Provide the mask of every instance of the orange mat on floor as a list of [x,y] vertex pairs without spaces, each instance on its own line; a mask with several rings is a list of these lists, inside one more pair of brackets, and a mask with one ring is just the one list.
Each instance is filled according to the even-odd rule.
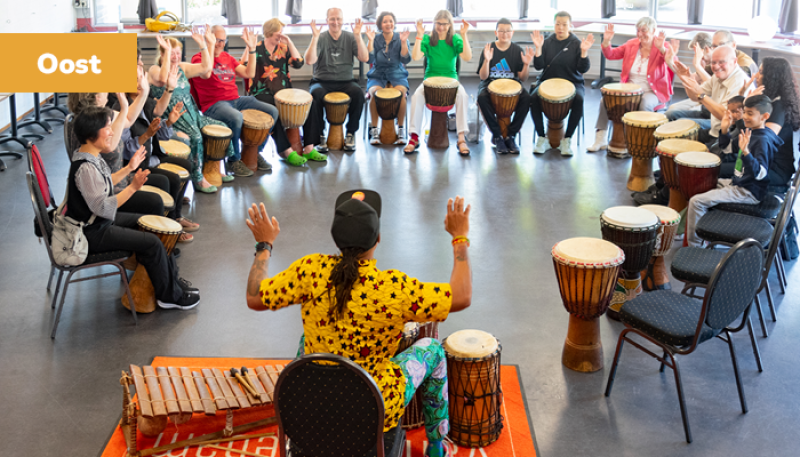
[[[457,448],[454,455],[461,457],[479,456],[492,457],[532,457],[536,455],[532,427],[529,421],[516,366],[502,365],[501,370],[501,380],[504,397],[503,412],[504,428],[498,441],[482,449]],[[170,422],[165,430],[157,438],[148,438],[138,434],[138,446],[141,450],[188,439],[223,429],[225,424],[225,413],[218,413],[215,418],[196,413],[188,423],[177,426]],[[221,444],[232,449],[225,451],[207,447],[201,448],[193,447],[174,450],[170,453],[157,454],[161,456],[188,457],[234,457],[239,455],[235,450],[243,450],[268,457],[276,457],[280,455],[277,436]],[[156,367],[219,368],[223,370],[243,366],[250,368],[267,365],[287,365],[291,360],[224,358],[202,358],[156,357],[150,365]],[[408,432],[406,450],[402,457],[423,457],[427,442],[423,427]],[[122,457],[126,455],[126,445],[121,429],[117,426],[101,455],[103,457]],[[272,406],[255,408],[245,413],[234,412],[234,426],[259,420],[273,415]],[[273,431],[277,434],[277,425],[247,432],[255,434]]]

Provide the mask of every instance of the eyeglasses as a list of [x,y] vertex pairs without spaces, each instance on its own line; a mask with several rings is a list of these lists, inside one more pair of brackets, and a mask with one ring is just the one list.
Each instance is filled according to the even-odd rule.
[[724,46],[729,44],[731,42],[724,42],[717,44],[713,44],[711,45],[711,49],[715,49],[721,46]]
[[722,66],[726,65],[732,61],[730,60],[726,60],[716,61],[712,60],[711,63],[712,66],[716,65],[717,66]]
[[445,27],[450,26],[450,24],[449,22],[445,23],[441,22],[436,22],[435,25],[438,26]]
[[228,41],[228,39],[218,39],[216,40],[217,44],[227,43]]

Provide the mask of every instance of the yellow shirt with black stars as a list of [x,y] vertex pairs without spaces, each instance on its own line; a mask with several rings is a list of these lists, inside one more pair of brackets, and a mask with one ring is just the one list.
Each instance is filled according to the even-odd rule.
[[305,336],[305,353],[331,353],[346,357],[362,366],[374,378],[382,393],[385,406],[385,431],[395,427],[403,413],[404,396],[406,381],[399,366],[391,361],[403,336],[405,322],[442,322],[448,317],[452,302],[452,292],[449,283],[424,283],[396,270],[378,270],[374,259],[360,261],[359,278],[354,285],[344,320],[338,321],[329,313],[335,292],[328,280],[331,271],[338,262],[338,256],[312,254],[295,261],[289,268],[272,278],[266,279],[261,283],[260,292],[262,302],[268,309],[275,310],[297,303],[302,304],[302,313]]

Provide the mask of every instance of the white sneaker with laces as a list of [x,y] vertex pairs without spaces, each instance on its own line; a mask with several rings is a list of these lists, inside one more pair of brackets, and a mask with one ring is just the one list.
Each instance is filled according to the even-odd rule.
[[370,144],[373,145],[380,145],[381,141],[380,140],[380,136],[379,129],[376,127],[370,127],[369,130]]
[[573,151],[571,149],[571,138],[565,138],[561,140],[559,148],[562,156],[571,156],[573,155]]
[[534,154],[542,154],[546,152],[549,147],[549,139],[545,136],[538,138],[534,149]]
[[607,142],[607,136],[608,130],[597,130],[596,133],[595,143],[587,147],[587,152],[596,152],[603,149],[606,149],[608,145]]
[[407,138],[406,129],[403,125],[398,128],[398,137],[396,141],[395,142],[396,145],[403,145],[407,144]]

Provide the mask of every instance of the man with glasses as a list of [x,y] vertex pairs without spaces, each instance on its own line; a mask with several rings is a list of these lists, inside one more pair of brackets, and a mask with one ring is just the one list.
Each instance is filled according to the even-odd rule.
[[[190,79],[200,109],[206,116],[220,121],[227,125],[233,132],[232,140],[234,155],[228,158],[227,169],[237,176],[250,177],[254,174],[241,160],[240,136],[243,123],[243,117],[241,111],[249,109],[258,110],[270,115],[276,121],[278,117],[278,110],[272,105],[262,102],[251,96],[240,97],[235,77],[253,79],[256,74],[256,58],[257,34],[245,27],[242,38],[251,57],[246,66],[241,64],[235,58],[225,51],[227,36],[223,25],[214,25],[211,30],[216,39],[214,46],[214,62],[211,70],[198,78]],[[268,171],[273,168],[260,154],[267,141],[259,147],[257,170]],[[201,54],[199,53],[192,57],[192,63],[201,63]],[[223,177],[225,183],[233,178]]]
[[360,86],[353,78],[353,57],[365,63],[369,60],[369,52],[362,38],[362,20],[357,17],[352,32],[342,30],[343,18],[342,10],[338,8],[329,8],[326,13],[328,30],[323,33],[316,25],[315,20],[311,20],[312,38],[304,57],[307,64],[313,65],[313,75],[309,87],[309,91],[313,97],[311,110],[304,126],[303,135],[304,146],[317,145],[317,152],[328,152],[326,140],[322,135],[324,129],[323,112],[325,95],[331,92],[344,92],[350,97],[344,151],[356,151],[355,133],[358,129],[364,102],[364,93]]
[[493,135],[493,140],[497,153],[504,154],[508,153],[519,154],[519,149],[514,138],[521,128],[525,120],[530,104],[530,94],[524,90],[520,93],[512,121],[507,128],[507,138],[502,136],[501,129],[496,117],[496,113],[487,88],[492,81],[499,79],[513,79],[521,83],[527,80],[529,73],[529,67],[534,55],[533,49],[528,46],[525,52],[519,45],[511,41],[514,31],[511,23],[507,18],[502,18],[497,22],[495,34],[498,40],[493,43],[487,43],[480,58],[477,72],[481,79],[479,86],[478,104],[489,128]]

